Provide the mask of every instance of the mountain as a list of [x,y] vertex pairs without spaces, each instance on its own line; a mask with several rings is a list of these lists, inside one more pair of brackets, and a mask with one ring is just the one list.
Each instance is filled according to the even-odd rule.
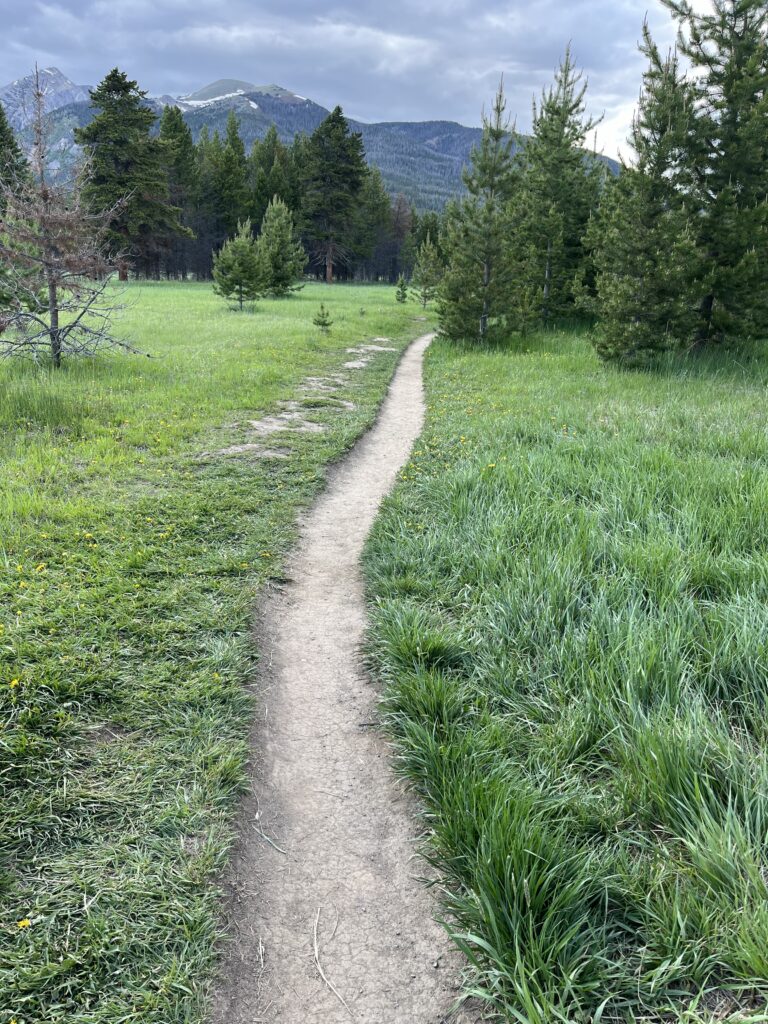
[[[34,107],[35,76],[31,75],[0,88],[0,101],[13,128],[18,131],[25,128],[31,123]],[[71,104],[88,101],[88,87],[76,85],[56,68],[47,68],[39,71],[41,88],[44,94],[44,105],[46,112],[51,112]]]
[[[390,194],[402,193],[420,209],[441,209],[449,199],[464,191],[461,174],[472,149],[481,139],[481,129],[468,127],[449,121],[363,123],[350,120],[351,127],[362,134],[369,163],[379,168]],[[260,86],[240,80],[220,79],[191,94],[178,97],[164,95],[146,99],[158,115],[167,104],[178,105],[196,140],[203,128],[224,133],[229,112],[234,110],[240,122],[240,131],[247,149],[274,124],[281,138],[288,143],[300,132],[310,134],[330,112],[321,105],[277,85]],[[91,117],[87,87],[74,86],[57,68],[45,70],[46,109],[50,111],[51,170],[65,174],[78,158],[72,129],[87,124]],[[32,76],[0,89],[0,100],[25,144],[30,145],[27,116],[34,83]],[[614,173],[618,172],[616,161],[605,160]]]

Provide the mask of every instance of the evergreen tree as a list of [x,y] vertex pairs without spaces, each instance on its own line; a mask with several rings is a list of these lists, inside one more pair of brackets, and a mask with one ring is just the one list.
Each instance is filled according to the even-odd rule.
[[247,220],[238,224],[235,236],[227,241],[213,258],[214,291],[226,299],[236,298],[241,311],[245,302],[255,301],[263,290],[262,272],[250,221]]
[[637,365],[657,354],[690,342],[697,322],[697,279],[701,262],[695,238],[695,222],[684,187],[689,129],[693,114],[692,89],[681,74],[676,54],[663,59],[645,27],[643,51],[650,60],[630,140],[637,156],[635,168],[624,168],[619,178],[609,187],[586,236],[595,270],[595,297],[582,303],[599,317],[594,340],[600,357]]
[[296,283],[302,275],[306,262],[306,254],[296,234],[292,217],[287,205],[276,195],[268,206],[261,227],[261,232],[257,240],[256,248],[264,290],[277,297],[284,297],[302,286]]
[[28,166],[11,125],[8,121],[2,104],[0,104],[0,184],[12,186],[21,182],[28,176]]
[[238,226],[248,215],[250,204],[246,158],[244,145],[239,133],[238,121],[234,111],[230,111],[228,116],[225,136],[220,156],[215,165],[213,187],[215,192],[217,215],[217,226],[228,236],[238,231]]
[[330,316],[323,303],[321,303],[320,307],[313,320],[313,324],[321,330],[323,334],[328,334],[333,323],[333,321]]
[[436,294],[444,273],[444,268],[436,246],[432,241],[431,237],[428,233],[418,252],[412,280],[418,298],[424,308],[435,298]]
[[[6,196],[24,184],[28,178],[28,167],[12,128],[7,119],[2,104],[0,104],[0,218],[2,218],[6,204]],[[15,293],[12,280],[12,273],[10,267],[0,265],[0,310],[8,307]]]
[[366,278],[375,280],[381,275],[387,273],[388,252],[392,235],[392,214],[391,201],[384,185],[380,171],[376,168],[367,168],[356,204],[350,228],[350,262],[360,275]]
[[485,343],[501,340],[506,333],[508,312],[512,305],[514,282],[509,232],[508,206],[514,190],[516,178],[509,124],[505,116],[505,100],[501,84],[493,105],[492,116],[483,118],[483,133],[480,145],[473,150],[470,167],[463,175],[469,195],[460,202],[452,204],[447,211],[444,247],[448,263],[441,289],[439,309],[441,334],[447,338]]
[[761,336],[768,332],[768,204],[766,196],[768,177],[768,8],[763,0],[714,0],[710,14],[697,14],[686,1],[662,0],[680,24],[679,48],[693,66],[692,85],[695,101],[687,143],[688,187],[700,206],[696,220],[698,240],[707,262],[701,281],[700,321],[697,334],[699,345],[732,335]]
[[248,178],[252,216],[255,223],[261,223],[268,205],[276,195],[284,201],[295,217],[298,212],[300,193],[292,150],[281,141],[274,125],[270,125],[264,139],[255,141],[248,159]]
[[302,211],[306,236],[317,261],[324,269],[326,281],[332,284],[335,266],[346,262],[350,254],[351,232],[356,203],[365,178],[366,169],[362,139],[359,133],[352,133],[340,107],[337,106],[313,133],[306,148],[306,164],[303,170],[303,196]]
[[400,274],[398,278],[396,292],[396,301],[401,304],[407,303],[408,298],[408,287],[406,279],[404,275]]
[[598,122],[585,116],[585,96],[587,85],[575,69],[568,49],[556,75],[554,85],[542,94],[541,102],[533,106],[533,136],[520,151],[518,159],[521,170],[519,190],[515,199],[513,246],[522,257],[518,267],[520,282],[518,297],[525,304],[536,295],[540,303],[540,319],[545,324],[568,313],[573,307],[573,282],[583,262],[583,237],[591,214],[597,207],[604,172],[597,158],[585,156],[584,144]]
[[[172,104],[164,108],[160,119],[159,136],[162,145],[163,161],[167,176],[170,203],[181,212],[181,222],[190,229],[194,221],[195,203],[198,187],[198,170],[195,148],[190,129],[184,121],[180,109]],[[192,243],[191,230],[189,234],[172,236],[168,243],[168,252],[166,258],[166,274],[184,278],[189,273]]]
[[395,283],[400,273],[411,274],[415,263],[417,249],[420,243],[416,235],[416,230],[419,220],[417,212],[414,208],[402,194],[398,194],[392,203],[391,210],[391,217],[392,227],[391,232],[390,255],[389,280]]
[[[75,141],[85,149],[89,164],[89,176],[84,187],[84,199],[95,213],[110,210],[121,204],[110,230],[110,244],[114,252],[131,255],[138,270],[143,273],[158,272],[160,254],[164,240],[185,230],[179,219],[180,211],[171,204],[161,141],[150,136],[156,117],[143,101],[147,95],[121,71],[113,69],[90,95],[92,104],[97,112],[89,126],[75,129]],[[123,265],[120,276],[125,277],[126,269]]]

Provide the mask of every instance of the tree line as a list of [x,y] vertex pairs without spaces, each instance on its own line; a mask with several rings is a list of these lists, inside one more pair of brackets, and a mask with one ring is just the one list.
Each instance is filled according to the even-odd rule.
[[645,24],[641,49],[648,61],[630,139],[635,158],[614,178],[583,148],[596,123],[585,115],[585,87],[567,52],[553,83],[533,109],[533,139],[515,155],[513,149],[514,126],[507,121],[502,87],[465,175],[468,197],[449,205],[441,244],[447,266],[441,287],[440,318],[442,335],[455,340],[494,343],[529,330],[587,314],[593,322],[592,338],[602,359],[640,365],[670,350],[692,351],[736,339],[763,338],[768,330],[768,10],[762,0],[714,0],[711,13],[697,14],[686,0],[661,0],[679,24],[677,47],[662,55]]
[[[211,278],[214,254],[248,221],[258,234],[268,207],[277,198],[287,207],[307,255],[306,271],[328,280],[396,280],[401,270],[410,270],[420,238],[418,214],[402,196],[389,197],[378,170],[367,165],[361,135],[352,131],[339,106],[309,135],[299,133],[290,145],[283,142],[274,126],[246,152],[235,113],[231,111],[224,134],[203,127],[196,143],[178,107],[166,105],[159,119],[145,101],[146,93],[123,72],[114,68],[90,94],[94,116],[87,126],[75,129],[75,139],[84,152],[83,198],[94,212],[121,206],[108,231],[114,250],[123,254],[122,271],[143,277]],[[0,145],[9,151],[12,132],[0,110]]]

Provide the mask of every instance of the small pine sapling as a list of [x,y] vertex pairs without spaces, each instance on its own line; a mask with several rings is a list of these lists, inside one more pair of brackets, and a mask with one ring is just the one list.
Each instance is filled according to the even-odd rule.
[[407,302],[408,298],[408,285],[405,276],[401,273],[398,278],[395,297],[398,303],[403,304]]
[[333,321],[330,316],[323,303],[321,303],[319,310],[313,319],[313,324],[321,330],[323,334],[328,334],[333,323]]

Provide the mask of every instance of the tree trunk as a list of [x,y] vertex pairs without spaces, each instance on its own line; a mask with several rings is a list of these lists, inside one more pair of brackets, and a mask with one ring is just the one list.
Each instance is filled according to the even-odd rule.
[[702,350],[711,339],[712,320],[714,307],[714,295],[710,293],[703,298],[700,305],[701,322],[695,340],[690,350],[694,351]]
[[487,260],[483,265],[483,301],[479,332],[481,341],[486,336],[490,311],[488,295],[488,290],[491,278],[491,264]]
[[48,281],[48,303],[50,323],[49,331],[51,352],[52,361],[55,368],[60,368],[62,351],[60,330],[59,329],[59,314],[57,288],[56,281],[49,274]]
[[326,250],[325,261],[325,279],[327,284],[333,284],[333,246],[330,244]]
[[547,243],[547,255],[545,267],[545,280],[543,294],[543,302],[542,318],[545,325],[549,322],[549,302],[551,291],[551,276],[552,272],[551,263],[552,244],[550,239]]

